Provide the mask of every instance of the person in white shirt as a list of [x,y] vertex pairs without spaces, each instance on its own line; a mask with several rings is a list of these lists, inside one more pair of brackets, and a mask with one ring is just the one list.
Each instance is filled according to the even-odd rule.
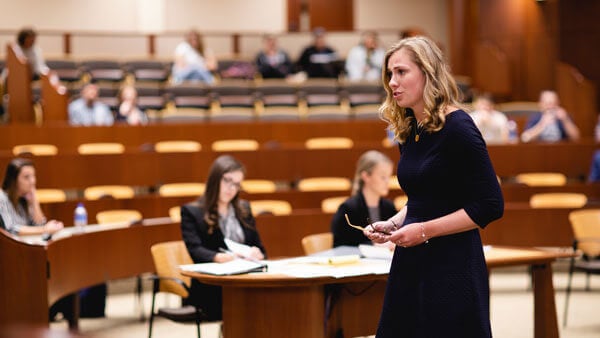
[[507,143],[509,139],[509,121],[505,114],[494,109],[494,104],[490,95],[485,94],[477,97],[474,104],[475,110],[470,114],[487,144],[496,144]]
[[211,84],[215,81],[211,72],[217,70],[217,60],[211,50],[205,48],[200,33],[196,31],[189,31],[186,36],[186,40],[178,44],[174,53],[174,63],[172,69],[172,82],[176,85],[185,81],[198,82],[202,82],[207,84]]
[[33,78],[39,78],[40,75],[48,73],[49,69],[44,60],[41,49],[35,45],[37,34],[32,28],[24,28],[17,34],[17,53],[21,53],[27,60],[31,68]]
[[98,87],[94,84],[89,83],[84,86],[81,91],[81,97],[70,103],[68,107],[69,123],[76,126],[91,126],[95,125],[100,126],[111,126],[114,122],[114,116],[108,105],[98,101]]
[[555,91],[549,90],[545,90],[540,93],[539,103],[540,111],[530,117],[527,122],[525,130],[521,135],[521,142],[527,142],[538,141],[547,142],[570,141],[577,141],[580,137],[580,132],[578,128],[571,118],[569,114],[564,108],[560,106],[558,95]]
[[363,32],[361,43],[351,49],[346,59],[345,66],[348,80],[353,81],[379,81],[381,77],[381,70],[385,54],[385,50],[379,46],[378,36],[376,32],[372,31]]

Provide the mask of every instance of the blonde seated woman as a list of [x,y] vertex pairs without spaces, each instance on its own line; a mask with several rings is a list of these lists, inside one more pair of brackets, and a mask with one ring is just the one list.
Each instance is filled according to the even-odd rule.
[[387,156],[378,151],[371,150],[362,154],[357,163],[353,184],[352,195],[340,205],[331,222],[331,230],[334,236],[333,243],[334,247],[345,245],[350,246],[357,246],[361,244],[373,244],[361,231],[350,227],[347,223],[345,216],[347,213],[350,223],[357,225],[364,226],[377,221],[389,219],[398,212],[391,200],[384,198],[389,192],[389,182],[393,169],[393,163]]

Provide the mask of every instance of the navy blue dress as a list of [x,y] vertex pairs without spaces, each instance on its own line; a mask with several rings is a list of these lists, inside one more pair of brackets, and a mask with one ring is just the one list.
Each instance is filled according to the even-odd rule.
[[[378,338],[393,337],[470,338],[491,337],[489,313],[489,285],[487,268],[478,228],[470,231],[430,239],[428,243],[409,248],[396,247],[388,280],[385,298],[377,334]],[[444,127],[440,131],[430,134],[422,131],[419,141],[415,142],[414,130],[400,150],[401,154],[397,171],[399,181],[408,197],[406,218],[404,224],[426,221],[443,216],[464,208],[469,217],[482,228],[502,216],[504,207],[502,194],[482,136],[468,114],[460,109],[447,115]]]

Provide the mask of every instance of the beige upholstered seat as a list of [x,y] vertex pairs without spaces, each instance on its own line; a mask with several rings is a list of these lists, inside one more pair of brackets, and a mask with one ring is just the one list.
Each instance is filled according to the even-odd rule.
[[20,144],[22,145],[17,145],[13,147],[13,153],[16,157],[22,154],[31,154],[37,156],[49,156],[58,154],[58,149],[55,145],[49,144]]
[[139,211],[131,209],[116,209],[112,210],[99,211],[96,215],[96,220],[98,224],[124,223],[130,223],[142,220],[142,215]]
[[309,139],[305,141],[305,147],[309,149],[348,149],[353,147],[354,143],[352,139],[345,137],[315,137]]
[[169,209],[169,216],[173,222],[181,222],[181,207],[179,206],[175,206],[170,208]]
[[111,142],[104,142],[100,143],[85,143],[78,146],[78,153],[83,155],[98,154],[118,154],[123,153],[125,149],[123,144],[119,143]]
[[538,193],[532,195],[530,199],[530,206],[533,208],[579,208],[584,207],[587,202],[587,196],[581,193]]
[[201,150],[201,145],[198,141],[182,140],[171,140],[167,141],[160,141],[156,143],[154,148],[156,152],[197,152]]
[[58,189],[37,189],[36,192],[37,197],[39,202],[42,203],[62,202],[66,201],[66,194],[64,190]]
[[187,298],[190,292],[191,278],[180,274],[179,265],[194,264],[183,241],[172,241],[154,244],[151,248],[151,252],[156,273],[153,277],[153,287],[151,313],[149,323],[149,332],[148,336],[152,338],[152,333],[154,318],[156,316],[164,317],[175,322],[196,322],[197,337],[201,337],[200,328],[200,324],[203,319],[203,313],[201,309],[191,305],[182,306],[174,308],[161,307],[155,312],[156,293],[166,293],[175,295],[182,298]]
[[283,215],[287,215],[291,214],[292,210],[292,206],[288,201],[280,200],[251,200],[250,205],[252,212],[255,216],[262,214],[272,214],[278,216]]
[[341,204],[347,199],[350,197],[348,196],[335,196],[337,197],[332,197],[326,198],[321,201],[321,211],[325,213],[335,213],[338,209]]
[[318,252],[327,250],[333,248],[333,235],[330,231],[326,233],[321,233],[309,235],[304,237],[301,242],[305,255],[309,255]]
[[399,210],[403,207],[404,207],[407,201],[408,201],[408,197],[405,195],[401,195],[394,198],[394,204],[397,210]]
[[179,196],[198,196],[203,195],[206,187],[205,183],[187,182],[181,183],[170,183],[160,186],[158,192],[160,196],[168,197]]
[[258,149],[259,145],[258,141],[250,139],[229,139],[225,140],[221,140],[213,142],[211,146],[212,150],[217,152],[236,151],[253,151]]
[[275,182],[270,180],[252,179],[244,180],[241,183],[242,190],[248,193],[269,193],[277,191],[277,186]]
[[566,175],[561,173],[547,172],[533,172],[529,173],[523,173],[519,174],[515,177],[517,182],[530,186],[560,186],[565,185],[567,180]]
[[342,177],[314,177],[310,178],[305,178],[298,181],[298,190],[303,191],[349,191],[351,188],[351,182],[349,179]]
[[570,292],[573,274],[576,271],[586,272],[586,291],[590,291],[590,274],[600,275],[600,209],[583,209],[570,212],[569,219],[574,235],[573,250],[581,255],[578,258],[572,257],[570,262],[569,275],[567,284],[565,302],[563,323],[566,327]]
[[91,200],[95,200],[106,197],[109,197],[117,199],[123,199],[134,198],[135,192],[133,188],[129,186],[123,185],[100,185],[98,186],[91,186],[84,189],[84,195],[85,199]]

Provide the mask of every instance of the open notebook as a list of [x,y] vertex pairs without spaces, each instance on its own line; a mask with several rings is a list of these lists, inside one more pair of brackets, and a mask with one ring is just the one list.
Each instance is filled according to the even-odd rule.
[[237,259],[223,263],[204,263],[181,265],[179,266],[181,270],[214,275],[231,275],[248,273],[253,272],[264,272],[267,268],[267,264],[260,261],[252,261],[244,259]]

